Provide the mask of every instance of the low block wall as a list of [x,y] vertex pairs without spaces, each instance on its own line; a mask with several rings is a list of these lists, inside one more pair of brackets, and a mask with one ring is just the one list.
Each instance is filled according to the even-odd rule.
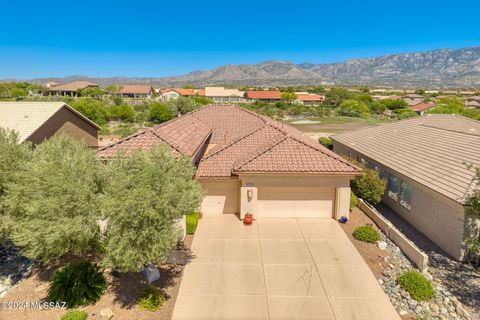
[[428,266],[428,256],[422,251],[412,242],[408,239],[390,222],[381,215],[377,210],[366,203],[360,198],[357,205],[367,216],[371,218],[380,229],[402,250],[417,267],[421,272],[425,271]]

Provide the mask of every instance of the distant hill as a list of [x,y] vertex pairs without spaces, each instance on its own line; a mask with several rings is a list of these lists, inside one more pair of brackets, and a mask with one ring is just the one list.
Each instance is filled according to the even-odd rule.
[[480,87],[480,47],[471,47],[460,49],[441,49],[425,52],[395,54],[374,58],[352,59],[342,62],[327,64],[304,63],[298,64],[282,61],[268,61],[253,65],[246,64],[234,65],[228,65],[205,71],[195,71],[185,75],[157,78],[126,77],[94,78],[83,76],[76,76],[64,78],[53,78],[31,79],[35,83],[54,81],[62,83],[80,79],[95,82],[101,85],[120,84],[151,84],[155,86],[179,86],[188,84],[199,86],[224,84],[239,85],[302,85],[325,84],[352,85],[378,85],[400,87],[456,87],[467,88]]

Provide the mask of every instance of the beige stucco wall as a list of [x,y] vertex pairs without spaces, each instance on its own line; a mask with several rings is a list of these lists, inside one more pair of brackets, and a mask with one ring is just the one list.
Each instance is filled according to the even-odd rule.
[[463,245],[465,220],[464,207],[460,204],[441,195],[390,169],[344,145],[334,141],[334,151],[338,154],[356,159],[359,155],[369,162],[383,168],[388,174],[392,174],[407,183],[411,186],[411,209],[407,210],[394,200],[389,197],[386,191],[382,199],[382,201],[404,219],[414,226],[454,258],[461,260],[464,254]]
[[239,213],[239,201],[240,187],[238,179],[225,179],[223,180],[198,180],[206,192],[206,195],[202,201],[200,208],[200,212],[204,214],[234,214]]

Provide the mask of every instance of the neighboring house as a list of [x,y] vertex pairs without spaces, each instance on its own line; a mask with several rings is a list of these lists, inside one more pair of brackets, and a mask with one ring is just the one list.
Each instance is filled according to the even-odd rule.
[[275,102],[277,102],[282,100],[280,91],[272,90],[252,90],[250,91],[246,91],[245,95],[245,99],[249,102],[255,102],[257,101],[270,103]]
[[357,130],[332,136],[334,151],[339,154],[356,159],[374,169],[388,182],[382,201],[404,219],[424,234],[454,258],[461,260],[464,255],[464,239],[469,236],[468,229],[470,220],[465,216],[465,203],[474,188],[474,180],[475,170],[468,165],[480,166],[480,122],[460,116],[453,115],[433,114],[384,125]]
[[476,96],[468,98],[467,99],[465,102],[465,106],[468,108],[473,109],[475,108],[480,109],[480,96]]
[[57,85],[49,87],[47,92],[49,95],[70,96],[77,96],[79,90],[91,87],[94,88],[98,88],[98,85],[91,82],[85,81],[77,81],[69,83]]
[[379,100],[397,100],[402,99],[402,97],[394,95],[390,96],[375,95],[371,97],[375,100],[381,101]]
[[199,181],[207,192],[199,209],[202,214],[239,214],[242,219],[247,212],[257,217],[331,217],[338,218],[349,215],[350,181],[361,170],[339,156],[304,135],[299,130],[234,105],[215,104],[206,106],[167,122],[140,132],[98,150],[98,155],[103,158],[111,158],[120,150],[130,153],[138,149],[146,150],[157,144],[163,143],[169,145],[175,154],[183,154],[191,157],[196,169],[195,179]]
[[160,100],[165,101],[167,101],[176,99],[181,96],[187,97],[192,96],[196,96],[197,92],[193,89],[177,88],[173,88],[169,89],[165,89],[160,91],[161,92],[160,96]]
[[118,96],[124,98],[134,98],[151,99],[154,94],[154,90],[152,86],[146,85],[122,85],[118,91],[118,92],[114,93],[115,96]]
[[5,129],[17,131],[19,135],[20,142],[29,141],[34,144],[38,144],[47,139],[53,136],[63,133],[85,142],[89,146],[95,148],[98,146],[98,132],[101,128],[96,124],[68,105],[62,102],[0,102],[0,127]]
[[435,103],[431,102],[420,102],[420,103],[413,105],[410,106],[411,109],[417,113],[417,114],[422,115],[428,110],[435,107],[436,105]]
[[416,94],[408,94],[402,97],[405,102],[410,106],[418,104],[424,101],[424,97],[420,95]]
[[320,105],[322,102],[323,104],[324,97],[316,94],[304,93],[297,93],[297,99],[294,101],[296,102],[306,106],[311,105]]
[[201,92],[204,93],[204,96],[215,102],[244,102],[246,101],[244,97],[245,93],[244,91],[240,91],[236,89],[226,89],[223,87],[205,87],[204,91]]

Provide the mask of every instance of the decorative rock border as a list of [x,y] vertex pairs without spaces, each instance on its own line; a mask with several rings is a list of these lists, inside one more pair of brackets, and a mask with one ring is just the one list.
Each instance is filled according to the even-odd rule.
[[9,289],[18,285],[19,282],[25,277],[29,276],[32,270],[34,262],[31,260],[21,255],[18,249],[9,242],[4,243],[0,244],[0,298],[3,298],[5,296]]
[[389,264],[388,269],[384,271],[378,281],[384,291],[389,297],[394,307],[400,315],[412,314],[416,316],[420,319],[445,320],[470,320],[471,318],[457,298],[450,292],[436,279],[426,272],[423,273],[434,285],[436,292],[435,298],[427,302],[419,302],[410,297],[410,294],[401,288],[396,280],[398,276],[407,271],[415,268],[411,261],[406,257],[399,247],[382,232],[382,240],[377,244],[380,249],[388,251],[391,255],[391,258],[384,257],[384,262]]

